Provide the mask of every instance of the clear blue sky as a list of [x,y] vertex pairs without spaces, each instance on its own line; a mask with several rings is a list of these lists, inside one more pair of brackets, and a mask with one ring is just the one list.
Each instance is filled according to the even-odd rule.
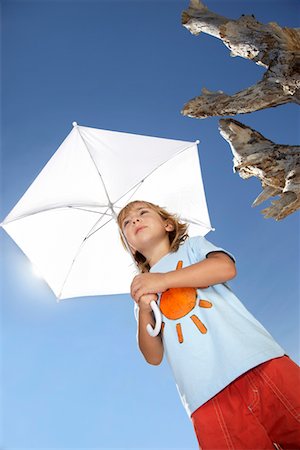
[[[230,57],[228,49],[218,40],[208,35],[192,36],[180,23],[181,12],[188,7],[188,1],[25,1],[2,1],[2,79],[1,220],[7,215],[69,132],[73,121],[86,126],[185,140],[200,140],[200,155],[207,198],[212,224],[217,229],[206,237],[236,255],[238,275],[230,284],[247,307],[264,325],[292,357],[299,363],[299,216],[295,214],[280,222],[264,219],[260,212],[266,205],[251,209],[251,204],[262,189],[258,179],[243,180],[232,171],[232,155],[228,144],[218,133],[218,118],[199,120],[183,117],[179,112],[186,101],[199,94],[202,87],[233,93],[259,80],[265,70],[248,61]],[[2,393],[2,448],[6,450],[32,449],[174,449],[197,450],[197,445],[192,426],[180,402],[167,362],[158,367],[149,366],[138,352],[135,339],[136,328],[130,296],[93,297],[61,301],[59,305],[47,285],[32,274],[29,262],[9,237],[1,230],[2,289],[1,293]],[[299,4],[298,0],[218,1],[207,0],[207,7],[219,13],[236,19],[243,13],[252,13],[262,22],[276,21],[283,26],[299,27]],[[277,143],[296,144],[299,137],[299,111],[294,104],[235,117]]]

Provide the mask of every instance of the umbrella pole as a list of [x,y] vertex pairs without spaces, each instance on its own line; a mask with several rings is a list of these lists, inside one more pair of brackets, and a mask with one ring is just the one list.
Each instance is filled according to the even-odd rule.
[[[154,301],[154,300],[150,302],[150,306],[153,312],[155,321],[155,327],[153,328],[151,324],[147,324],[146,329],[149,335],[153,337],[156,337],[159,333],[161,329],[162,321],[161,313],[156,301]],[[135,259],[128,242],[122,229],[119,226],[119,230],[125,244],[126,248],[130,255],[136,267],[137,267],[137,264]],[[117,215],[115,211],[114,210],[113,205],[111,202],[109,205],[111,209],[114,218],[117,224],[118,224],[117,219]]]

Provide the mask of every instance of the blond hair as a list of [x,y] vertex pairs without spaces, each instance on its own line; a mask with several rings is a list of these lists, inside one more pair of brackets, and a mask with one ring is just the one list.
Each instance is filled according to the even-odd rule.
[[[117,219],[119,227],[122,231],[123,227],[123,222],[125,218],[132,208],[138,204],[142,204],[158,213],[161,218],[165,221],[169,222],[174,226],[174,230],[168,232],[169,239],[170,245],[170,252],[176,252],[178,249],[181,243],[183,243],[188,236],[187,230],[188,224],[181,222],[176,214],[169,213],[167,210],[157,205],[150,202],[140,200],[136,200],[127,204],[124,208],[121,209],[118,215]],[[136,251],[133,255],[134,258],[141,273],[142,272],[149,272],[150,268],[149,262],[147,260],[140,252]],[[124,237],[122,233],[120,233],[121,239],[124,246],[128,251],[128,249],[124,241]]]

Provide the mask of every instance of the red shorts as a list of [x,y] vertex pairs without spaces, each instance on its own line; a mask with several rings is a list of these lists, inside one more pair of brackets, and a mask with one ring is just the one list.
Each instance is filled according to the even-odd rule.
[[257,450],[274,449],[274,442],[279,448],[300,450],[300,369],[289,357],[283,356],[264,363],[243,374],[215,396],[195,411],[191,417],[201,450],[221,450],[225,449],[236,450]]

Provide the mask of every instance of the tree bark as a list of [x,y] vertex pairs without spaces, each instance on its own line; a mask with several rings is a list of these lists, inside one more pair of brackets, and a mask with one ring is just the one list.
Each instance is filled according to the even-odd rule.
[[237,171],[241,177],[245,179],[254,176],[260,179],[263,189],[262,193],[253,202],[252,206],[256,206],[271,197],[279,195],[279,199],[271,202],[271,206],[261,211],[265,218],[273,218],[280,221],[300,208],[300,146],[293,146],[276,144],[270,140],[266,139],[262,134],[233,119],[221,119],[219,122],[220,133],[230,145],[233,155],[234,171]]
[[266,108],[273,107],[290,102],[300,104],[300,29],[281,27],[277,23],[262,24],[257,21],[254,16],[242,16],[236,20],[232,20],[209,11],[207,7],[199,0],[191,0],[190,6],[182,15],[182,23],[191,33],[197,35],[202,31],[222,40],[225,45],[231,50],[231,56],[240,56],[253,61],[257,64],[267,68],[262,80],[256,84],[231,96],[220,91],[216,92],[211,92],[204,88],[201,95],[186,103],[182,111],[183,115],[198,118],[205,118],[211,116],[217,116],[232,115],[251,112]]

